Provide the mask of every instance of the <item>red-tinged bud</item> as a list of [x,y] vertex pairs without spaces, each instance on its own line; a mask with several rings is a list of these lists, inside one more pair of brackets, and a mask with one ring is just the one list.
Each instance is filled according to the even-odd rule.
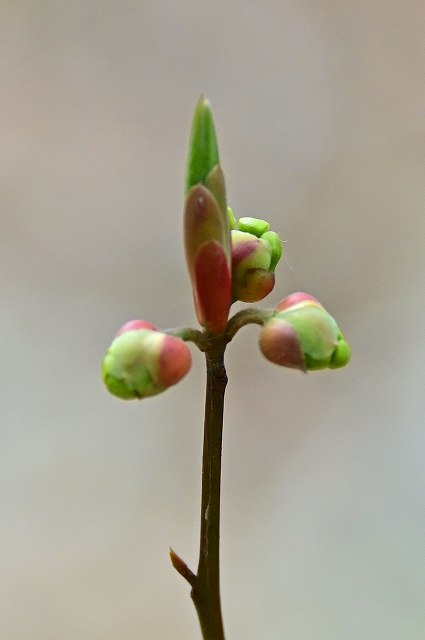
[[183,378],[189,370],[191,365],[191,357],[190,350],[184,342],[177,338],[163,333],[154,328],[137,328],[124,331],[114,339],[104,358],[102,365],[102,378],[109,391],[114,395],[123,399],[143,398],[155,395],[175,384]]
[[274,315],[270,320],[266,321],[261,331],[259,340],[260,348],[266,358],[275,363],[287,367],[300,369],[304,371],[328,368],[338,368],[348,363],[351,355],[350,349],[333,317],[326,311],[319,301],[310,295],[298,292],[288,296],[278,304]]
[[205,178],[204,184],[200,183],[191,187],[187,194],[185,205],[184,226],[185,251],[189,273],[191,278],[196,312],[199,323],[208,331],[214,334],[222,333],[225,329],[231,304],[231,265],[230,224],[225,203],[224,179],[220,168],[217,164]]
[[215,197],[209,189],[201,184],[199,184],[191,188],[186,198],[184,216],[184,231],[185,249],[187,262],[190,274],[192,272],[193,266],[198,250],[205,242],[213,240],[217,242],[222,248],[225,255],[229,270],[231,261],[230,238],[230,224],[226,213],[226,224],[223,223],[223,212]]
[[252,218],[240,218],[236,224],[237,228],[231,230],[232,252],[232,301],[239,300],[245,302],[256,302],[267,296],[273,289],[275,282],[274,270],[282,254],[281,242],[277,234],[268,230],[270,225],[266,221]]

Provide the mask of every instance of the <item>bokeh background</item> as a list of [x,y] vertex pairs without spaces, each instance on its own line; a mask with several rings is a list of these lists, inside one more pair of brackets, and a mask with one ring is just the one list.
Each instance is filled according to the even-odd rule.
[[207,93],[213,105],[230,200],[236,214],[265,217],[287,242],[269,307],[292,290],[305,290],[317,296],[338,320],[354,349],[348,369],[304,375],[279,369],[259,357],[256,326],[243,329],[229,348],[223,473],[222,566],[223,611],[229,640],[422,640],[425,626],[424,304],[424,116],[425,8],[422,1],[324,0],[245,1],[2,1],[0,5],[0,262],[1,266],[0,635],[4,640],[197,639],[201,636],[186,584],[169,566],[169,544],[195,568],[197,559],[204,375],[202,356],[193,351],[193,371],[179,386],[143,403],[123,403],[106,394],[99,379],[99,362],[117,327],[129,318],[142,317],[165,327],[195,323],[181,240],[184,165],[192,110],[201,91]]

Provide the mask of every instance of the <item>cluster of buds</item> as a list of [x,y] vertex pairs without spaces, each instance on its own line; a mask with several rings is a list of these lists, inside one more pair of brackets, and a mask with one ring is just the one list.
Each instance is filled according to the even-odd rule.
[[[195,109],[192,125],[186,178],[184,218],[184,237],[186,260],[191,281],[196,315],[208,338],[224,334],[228,325],[230,307],[234,301],[257,302],[272,292],[275,282],[275,268],[282,255],[282,244],[278,235],[270,229],[269,223],[261,219],[242,217],[236,220],[232,210],[227,206],[224,176],[220,166],[216,133],[209,103],[202,95]],[[118,333],[107,352],[102,365],[103,380],[111,393],[123,399],[141,398],[155,395],[182,379],[191,367],[190,351],[182,339],[161,331],[151,323],[138,320],[125,324]],[[347,363],[351,352],[335,321],[315,298],[303,293],[296,293],[289,296],[279,303],[272,314],[266,312],[260,335],[260,348],[265,357],[276,364],[305,371],[326,368],[337,368]]]
[[105,385],[112,394],[122,399],[139,399],[155,395],[180,381],[184,377],[191,367],[191,354],[187,345],[180,339],[163,333],[154,324],[141,320],[132,320],[122,326],[108,350],[102,364],[102,375]]
[[269,361],[282,366],[299,369],[303,371],[330,368],[339,368],[348,363],[351,353],[349,345],[345,340],[335,320],[324,308],[317,299],[305,293],[293,293],[285,298],[276,306],[275,311],[271,318],[265,321],[260,334],[259,343],[262,353]]
[[215,129],[209,104],[202,96],[195,110],[192,126],[187,172],[184,233],[186,258],[192,283],[195,308],[199,322],[210,334],[220,334],[225,330],[231,304],[236,301],[251,302],[259,301],[271,292],[275,281],[274,270],[282,254],[282,246],[278,235],[269,229],[269,223],[259,219],[244,217],[236,221],[231,209],[227,207],[224,177],[220,167]]

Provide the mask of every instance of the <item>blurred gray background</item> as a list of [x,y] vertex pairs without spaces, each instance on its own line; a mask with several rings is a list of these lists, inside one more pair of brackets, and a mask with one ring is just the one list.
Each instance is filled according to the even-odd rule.
[[265,304],[271,306],[292,290],[314,293],[338,320],[353,348],[353,362],[345,370],[304,375],[269,365],[257,352],[257,327],[246,327],[229,347],[223,470],[222,581],[224,619],[229,640],[422,640],[425,626],[424,304],[424,61],[424,2],[300,0],[254,2],[2,1],[0,5],[0,258],[1,264],[0,637],[5,640],[199,639],[200,635],[187,584],[169,567],[169,544],[195,569],[197,559],[204,375],[202,355],[193,350],[193,370],[182,383],[160,396],[140,403],[124,403],[106,394],[99,377],[99,363],[117,328],[128,319],[142,317],[164,328],[195,323],[181,239],[184,166],[192,111],[200,92],[206,92],[213,106],[230,201],[237,215],[265,217],[287,242],[275,290]]

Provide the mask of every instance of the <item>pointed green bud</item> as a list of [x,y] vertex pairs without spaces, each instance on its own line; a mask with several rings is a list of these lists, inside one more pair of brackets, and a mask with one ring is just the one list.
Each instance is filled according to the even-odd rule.
[[181,340],[163,333],[155,328],[137,328],[151,325],[143,321],[131,321],[122,327],[106,353],[102,365],[102,378],[110,393],[122,399],[139,399],[155,395],[175,384],[183,378],[189,370],[191,365],[191,356],[190,351],[186,344]]
[[263,325],[259,340],[260,348],[265,357],[276,364],[305,371],[341,367],[348,363],[351,355],[350,348],[334,319],[315,298],[307,294],[299,292],[288,296],[277,305],[275,315]]
[[201,95],[195,109],[193,117],[188,156],[186,182],[186,193],[195,185],[201,183],[205,184],[206,179],[208,175],[215,166],[219,164],[219,159],[217,139],[210,103],[204,95]]

